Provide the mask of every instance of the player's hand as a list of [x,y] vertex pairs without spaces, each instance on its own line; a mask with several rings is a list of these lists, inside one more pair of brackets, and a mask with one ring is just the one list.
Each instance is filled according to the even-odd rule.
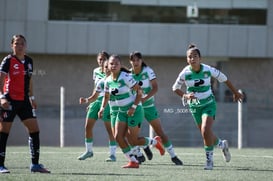
[[233,100],[236,101],[242,102],[244,97],[244,95],[237,91],[237,93],[236,91],[233,95]]
[[134,116],[135,110],[136,109],[131,107],[127,112],[127,115],[130,116]]
[[186,94],[183,95],[183,97],[187,100],[196,99],[196,98],[193,92],[190,93]]
[[31,104],[31,105],[33,109],[37,109],[37,104],[35,100],[33,99],[30,100]]
[[102,118],[102,117],[104,110],[105,109],[101,108],[98,113],[98,118]]
[[80,97],[79,100],[79,104],[82,104],[86,103],[86,99],[82,97]]
[[1,102],[1,107],[6,110],[8,110],[10,107],[10,105],[7,99],[3,99],[2,97]]

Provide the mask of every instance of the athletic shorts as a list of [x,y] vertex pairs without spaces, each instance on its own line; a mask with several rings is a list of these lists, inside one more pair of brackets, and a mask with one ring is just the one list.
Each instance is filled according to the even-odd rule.
[[152,107],[142,108],[144,109],[144,113],[145,119],[149,122],[153,121],[154,120],[159,118],[158,112],[155,106],[150,106]]
[[[88,111],[86,117],[88,119],[92,119],[97,120],[98,118],[98,113],[101,107],[102,101],[103,100],[99,99],[95,101],[91,103],[90,103]],[[102,120],[106,122],[110,122],[110,109],[108,103],[107,106],[105,108],[103,113]]]
[[21,101],[10,100],[11,109],[9,110],[3,110],[2,113],[3,122],[13,122],[14,119],[16,115],[18,115],[21,121],[32,118],[36,118],[35,113],[34,113],[30,102],[29,99],[25,99],[27,100]]
[[196,124],[198,125],[202,124],[202,116],[206,115],[211,117],[215,118],[216,112],[216,104],[215,100],[214,100],[209,103],[202,106],[194,106],[190,107],[190,111],[194,119]]
[[[115,122],[126,122],[128,126],[128,127],[132,127],[139,126],[139,128],[141,124],[144,119],[144,111],[142,106],[140,105],[138,105],[135,110],[135,112],[133,116],[128,116],[127,111],[123,111],[123,110],[118,112],[116,118]],[[127,110],[131,107],[131,105],[130,107],[129,105]]]

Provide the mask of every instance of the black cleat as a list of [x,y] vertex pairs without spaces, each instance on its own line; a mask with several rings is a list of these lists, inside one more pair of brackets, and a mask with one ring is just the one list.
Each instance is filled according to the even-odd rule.
[[172,162],[176,164],[174,165],[183,165],[183,162],[176,156],[170,159],[172,160]]
[[136,156],[137,161],[138,159],[138,161],[140,165],[143,161],[144,163],[146,159],[145,159],[144,155],[140,155],[142,156]]
[[153,156],[153,154],[148,145],[147,147],[143,149],[148,159],[148,160],[152,160]]

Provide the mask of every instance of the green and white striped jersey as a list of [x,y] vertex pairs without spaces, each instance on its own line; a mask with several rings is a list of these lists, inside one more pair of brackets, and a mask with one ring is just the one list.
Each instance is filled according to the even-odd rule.
[[96,87],[96,85],[100,79],[104,78],[106,76],[104,72],[103,73],[101,67],[98,67],[94,69],[93,72],[93,80],[95,85]]
[[134,95],[132,91],[132,87],[137,84],[137,82],[132,76],[132,75],[125,72],[121,71],[117,79],[118,80],[114,80],[113,81],[112,76],[108,76],[105,81],[105,84],[104,91],[109,93],[110,95],[109,105],[112,106],[116,106],[120,108],[129,106],[130,105],[135,101],[136,95]]
[[97,84],[95,86],[95,91],[99,93],[98,99],[99,98],[100,98],[104,96],[104,88],[105,78],[101,78],[103,79],[98,80]]
[[217,78],[216,79],[220,82],[224,82],[228,79],[227,78],[224,74],[217,69],[205,64],[201,64],[201,69],[198,73],[192,70],[190,65],[186,66],[180,73],[173,86],[173,90],[180,89],[181,89],[182,85],[185,84],[187,88],[187,93],[194,93],[195,97],[200,100],[208,98],[208,97],[213,95],[211,87],[211,77]]
[[[134,74],[134,73],[132,70],[133,78],[140,83],[138,84],[142,86],[141,87],[143,91],[143,97],[144,97],[150,92],[152,88],[150,80],[156,79],[156,76],[154,72],[149,66],[144,66],[146,67],[142,67],[142,69],[140,73],[138,74]],[[147,107],[154,106],[154,96],[153,96],[148,99],[148,100],[143,103],[142,102],[143,107]]]

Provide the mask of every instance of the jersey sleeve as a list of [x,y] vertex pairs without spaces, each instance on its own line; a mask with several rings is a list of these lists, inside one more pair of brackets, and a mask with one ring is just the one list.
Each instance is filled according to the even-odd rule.
[[173,92],[174,91],[178,89],[182,89],[181,88],[185,81],[185,70],[184,72],[185,69],[181,71],[178,76],[175,82],[172,87]]
[[209,67],[212,77],[216,78],[219,82],[223,82],[227,81],[227,76],[224,74],[219,70],[213,67]]
[[104,86],[103,84],[104,88],[104,90],[103,88],[104,92],[109,93],[109,84],[107,80],[107,78],[104,82]]
[[150,81],[157,78],[156,77],[156,76],[152,68],[148,67],[147,66],[147,71],[149,78]]
[[102,79],[100,80],[99,81],[96,85],[95,90],[95,91],[100,93],[104,91],[104,80]]
[[132,74],[127,73],[123,72],[125,73],[124,78],[126,85],[130,88],[135,87],[133,86],[137,84],[137,81],[133,78]]
[[10,72],[9,71],[10,61],[9,61],[11,57],[10,56],[6,56],[8,57],[5,57],[1,63],[0,67],[0,71],[6,73],[6,74]]

